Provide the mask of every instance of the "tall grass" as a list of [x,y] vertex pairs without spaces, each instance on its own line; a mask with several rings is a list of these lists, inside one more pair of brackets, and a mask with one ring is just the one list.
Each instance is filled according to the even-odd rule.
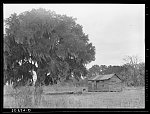
[[17,104],[17,107],[22,108],[26,107],[27,108],[32,107],[33,106],[32,99],[33,99],[32,96],[32,89],[27,86],[25,87],[23,87],[15,91],[17,92],[14,94],[15,100]]
[[73,85],[68,86],[64,85],[64,86],[57,84],[59,85],[47,86],[46,86],[43,88],[44,90],[43,89],[44,93],[55,93],[68,92],[75,92],[73,93],[82,92],[87,92],[87,89],[89,88],[85,87],[81,87],[71,86]]
[[70,97],[67,95],[61,95],[57,96],[58,95],[54,96],[44,96],[42,97],[41,106],[42,104],[41,108],[78,108],[82,107],[82,103],[77,99]]
[[12,104],[8,105],[10,104],[7,104],[7,107],[13,108],[11,107],[20,108],[33,108],[38,107],[39,103],[40,105],[41,100],[41,96],[43,91],[41,91],[42,87],[38,88],[37,87],[35,91],[35,88],[30,86],[26,86],[18,88],[16,88],[14,89],[13,87],[9,86],[5,86],[4,89],[4,95],[6,95],[11,97],[15,100],[13,100],[13,103],[14,101],[13,106],[9,106]]
[[[8,93],[11,93],[12,95],[8,97],[4,96],[10,101],[11,100],[12,102],[13,103],[8,106],[7,104],[7,107],[12,108],[93,108],[91,107],[96,108],[127,108],[131,107],[132,108],[137,107],[139,108],[144,107],[145,97],[144,91],[141,89],[124,90],[121,92],[87,92],[80,94],[61,94],[52,95],[44,94],[39,90],[44,88],[44,91],[51,92],[49,93],[56,91],[54,92],[71,91],[76,91],[80,92],[82,89],[80,86],[79,88],[73,87],[66,87],[53,86],[45,88],[46,87],[42,87],[36,90],[39,91],[35,94],[32,93],[35,93],[34,88],[30,87],[26,86],[28,87],[23,87],[13,90],[15,89],[10,90]],[[10,89],[11,89],[11,87],[7,87]],[[13,99],[13,100],[11,99],[12,97]],[[4,92],[7,93],[6,91]]]

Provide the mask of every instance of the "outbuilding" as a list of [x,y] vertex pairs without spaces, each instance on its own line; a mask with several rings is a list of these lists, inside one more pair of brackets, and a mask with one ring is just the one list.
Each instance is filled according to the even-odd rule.
[[102,91],[114,92],[117,91],[122,91],[122,82],[118,75],[116,74],[109,74],[105,75],[97,75],[88,79],[88,90],[89,92]]

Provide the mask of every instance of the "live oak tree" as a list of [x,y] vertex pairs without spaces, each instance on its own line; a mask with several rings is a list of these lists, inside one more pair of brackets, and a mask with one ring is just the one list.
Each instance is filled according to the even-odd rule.
[[96,59],[95,58],[95,47],[89,41],[88,36],[83,31],[82,26],[76,23],[76,19],[65,15],[59,15],[54,12],[45,10],[45,9],[40,8],[38,9],[33,9],[30,11],[26,11],[17,15],[16,13],[12,14],[10,17],[5,20],[5,30],[6,34],[4,36],[4,77],[5,81],[13,82],[16,88],[19,85],[24,85],[28,79],[32,79],[32,75],[28,72],[33,69],[37,74],[37,80],[38,84],[42,84],[47,77],[50,77],[52,83],[57,83],[58,80],[67,79],[73,74],[76,79],[80,79],[82,74],[84,77],[87,73],[85,65]]

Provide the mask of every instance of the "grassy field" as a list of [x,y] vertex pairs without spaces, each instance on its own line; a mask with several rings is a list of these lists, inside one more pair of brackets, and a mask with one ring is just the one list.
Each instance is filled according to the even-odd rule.
[[[55,93],[63,90],[64,91],[80,91],[84,88],[76,87],[65,87],[65,89],[61,89],[64,87],[45,87],[44,89],[44,93],[46,94],[42,94],[40,104],[35,108],[145,108],[145,90],[142,88],[127,88],[125,89],[121,92],[84,92],[81,94],[54,94],[50,95],[45,93]],[[4,98],[4,108],[15,108],[15,101],[13,96],[7,95],[5,93]],[[29,106],[30,108],[33,107],[33,108],[36,106]]]

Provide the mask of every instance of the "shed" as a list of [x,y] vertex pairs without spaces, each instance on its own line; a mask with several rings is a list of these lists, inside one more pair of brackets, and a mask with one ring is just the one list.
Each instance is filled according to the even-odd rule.
[[89,93],[91,91],[95,92],[93,91],[108,91],[113,92],[118,91],[122,91],[122,82],[120,78],[119,78],[117,74],[109,74],[105,75],[97,75],[94,77],[89,78],[88,81],[88,89]]

